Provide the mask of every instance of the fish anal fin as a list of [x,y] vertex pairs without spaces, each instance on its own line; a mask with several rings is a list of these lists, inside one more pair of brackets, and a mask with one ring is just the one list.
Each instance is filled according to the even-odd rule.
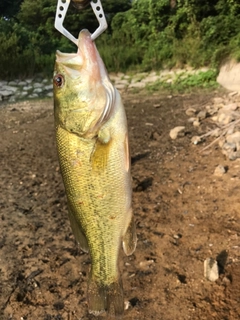
[[76,219],[73,213],[70,208],[68,208],[68,212],[71,228],[76,240],[78,243],[82,251],[88,253],[89,250],[88,243],[80,224]]
[[133,216],[132,216],[131,220],[125,233],[123,236],[123,249],[126,255],[128,256],[132,254],[135,250],[137,243],[137,239],[135,222]]
[[122,318],[124,310],[124,304],[123,289],[121,280],[119,279],[115,282],[113,282],[108,285],[99,283],[90,278],[88,285],[88,303],[89,313],[93,314],[97,316],[106,311],[110,317],[112,316],[118,319]]

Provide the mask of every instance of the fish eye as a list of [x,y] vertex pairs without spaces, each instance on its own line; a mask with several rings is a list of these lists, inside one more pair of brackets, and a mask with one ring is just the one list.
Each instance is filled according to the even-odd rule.
[[56,76],[55,74],[53,81],[54,79],[54,84],[59,88],[61,88],[64,84],[64,78],[61,74],[57,74]]

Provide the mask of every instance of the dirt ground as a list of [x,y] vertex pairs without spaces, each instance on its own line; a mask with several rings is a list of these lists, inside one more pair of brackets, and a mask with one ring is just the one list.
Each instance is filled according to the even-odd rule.
[[[239,202],[240,182],[240,162],[226,160],[217,146],[201,152],[202,146],[206,145],[210,140],[201,146],[191,144],[191,137],[207,131],[212,125],[207,118],[198,129],[187,123],[186,109],[193,105],[200,110],[216,93],[196,93],[198,94],[169,96],[165,95],[133,95],[124,97],[129,126],[132,161],[133,193],[133,205],[137,227],[138,243],[135,253],[129,257],[121,255],[120,264],[123,280],[126,304],[124,319],[198,320],[235,320],[240,318],[240,206]],[[25,102],[12,105],[0,106],[0,130],[1,134],[0,157],[0,320],[63,320],[98,319],[88,314],[86,300],[86,286],[90,263],[89,256],[78,249],[71,231],[67,215],[66,201],[57,158],[55,145],[52,101]],[[204,278],[204,260],[211,257],[218,260],[220,276],[216,282],[210,282]],[[176,140],[170,140],[169,130],[178,125],[187,125],[187,133]],[[214,168],[220,164],[228,167],[227,173],[221,177],[214,176]]]

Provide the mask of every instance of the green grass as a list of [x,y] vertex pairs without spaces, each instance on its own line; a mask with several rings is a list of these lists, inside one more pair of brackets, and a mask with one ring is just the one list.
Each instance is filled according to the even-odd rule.
[[192,90],[197,88],[202,89],[215,89],[219,87],[219,86],[216,80],[217,76],[217,71],[215,70],[211,70],[211,69],[207,71],[202,71],[198,73],[191,75],[187,75],[183,73],[182,73],[175,78],[172,83],[167,83],[167,82],[163,80],[159,80],[152,84],[146,85],[146,89],[151,92],[155,92],[163,89],[166,90],[176,92],[187,92],[192,91]]

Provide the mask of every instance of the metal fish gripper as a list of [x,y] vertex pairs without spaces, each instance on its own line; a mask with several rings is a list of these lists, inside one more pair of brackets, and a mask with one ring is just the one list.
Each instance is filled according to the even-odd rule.
[[[71,0],[58,0],[56,13],[55,20],[55,25],[54,25],[57,30],[70,40],[77,45],[78,45],[78,39],[75,38],[63,25],[64,20],[66,16],[68,8],[70,4]],[[108,26],[106,20],[102,6],[101,1],[99,0],[92,0],[90,3],[94,13],[99,23],[99,26],[91,36],[91,38],[93,41],[101,34],[106,30]]]

